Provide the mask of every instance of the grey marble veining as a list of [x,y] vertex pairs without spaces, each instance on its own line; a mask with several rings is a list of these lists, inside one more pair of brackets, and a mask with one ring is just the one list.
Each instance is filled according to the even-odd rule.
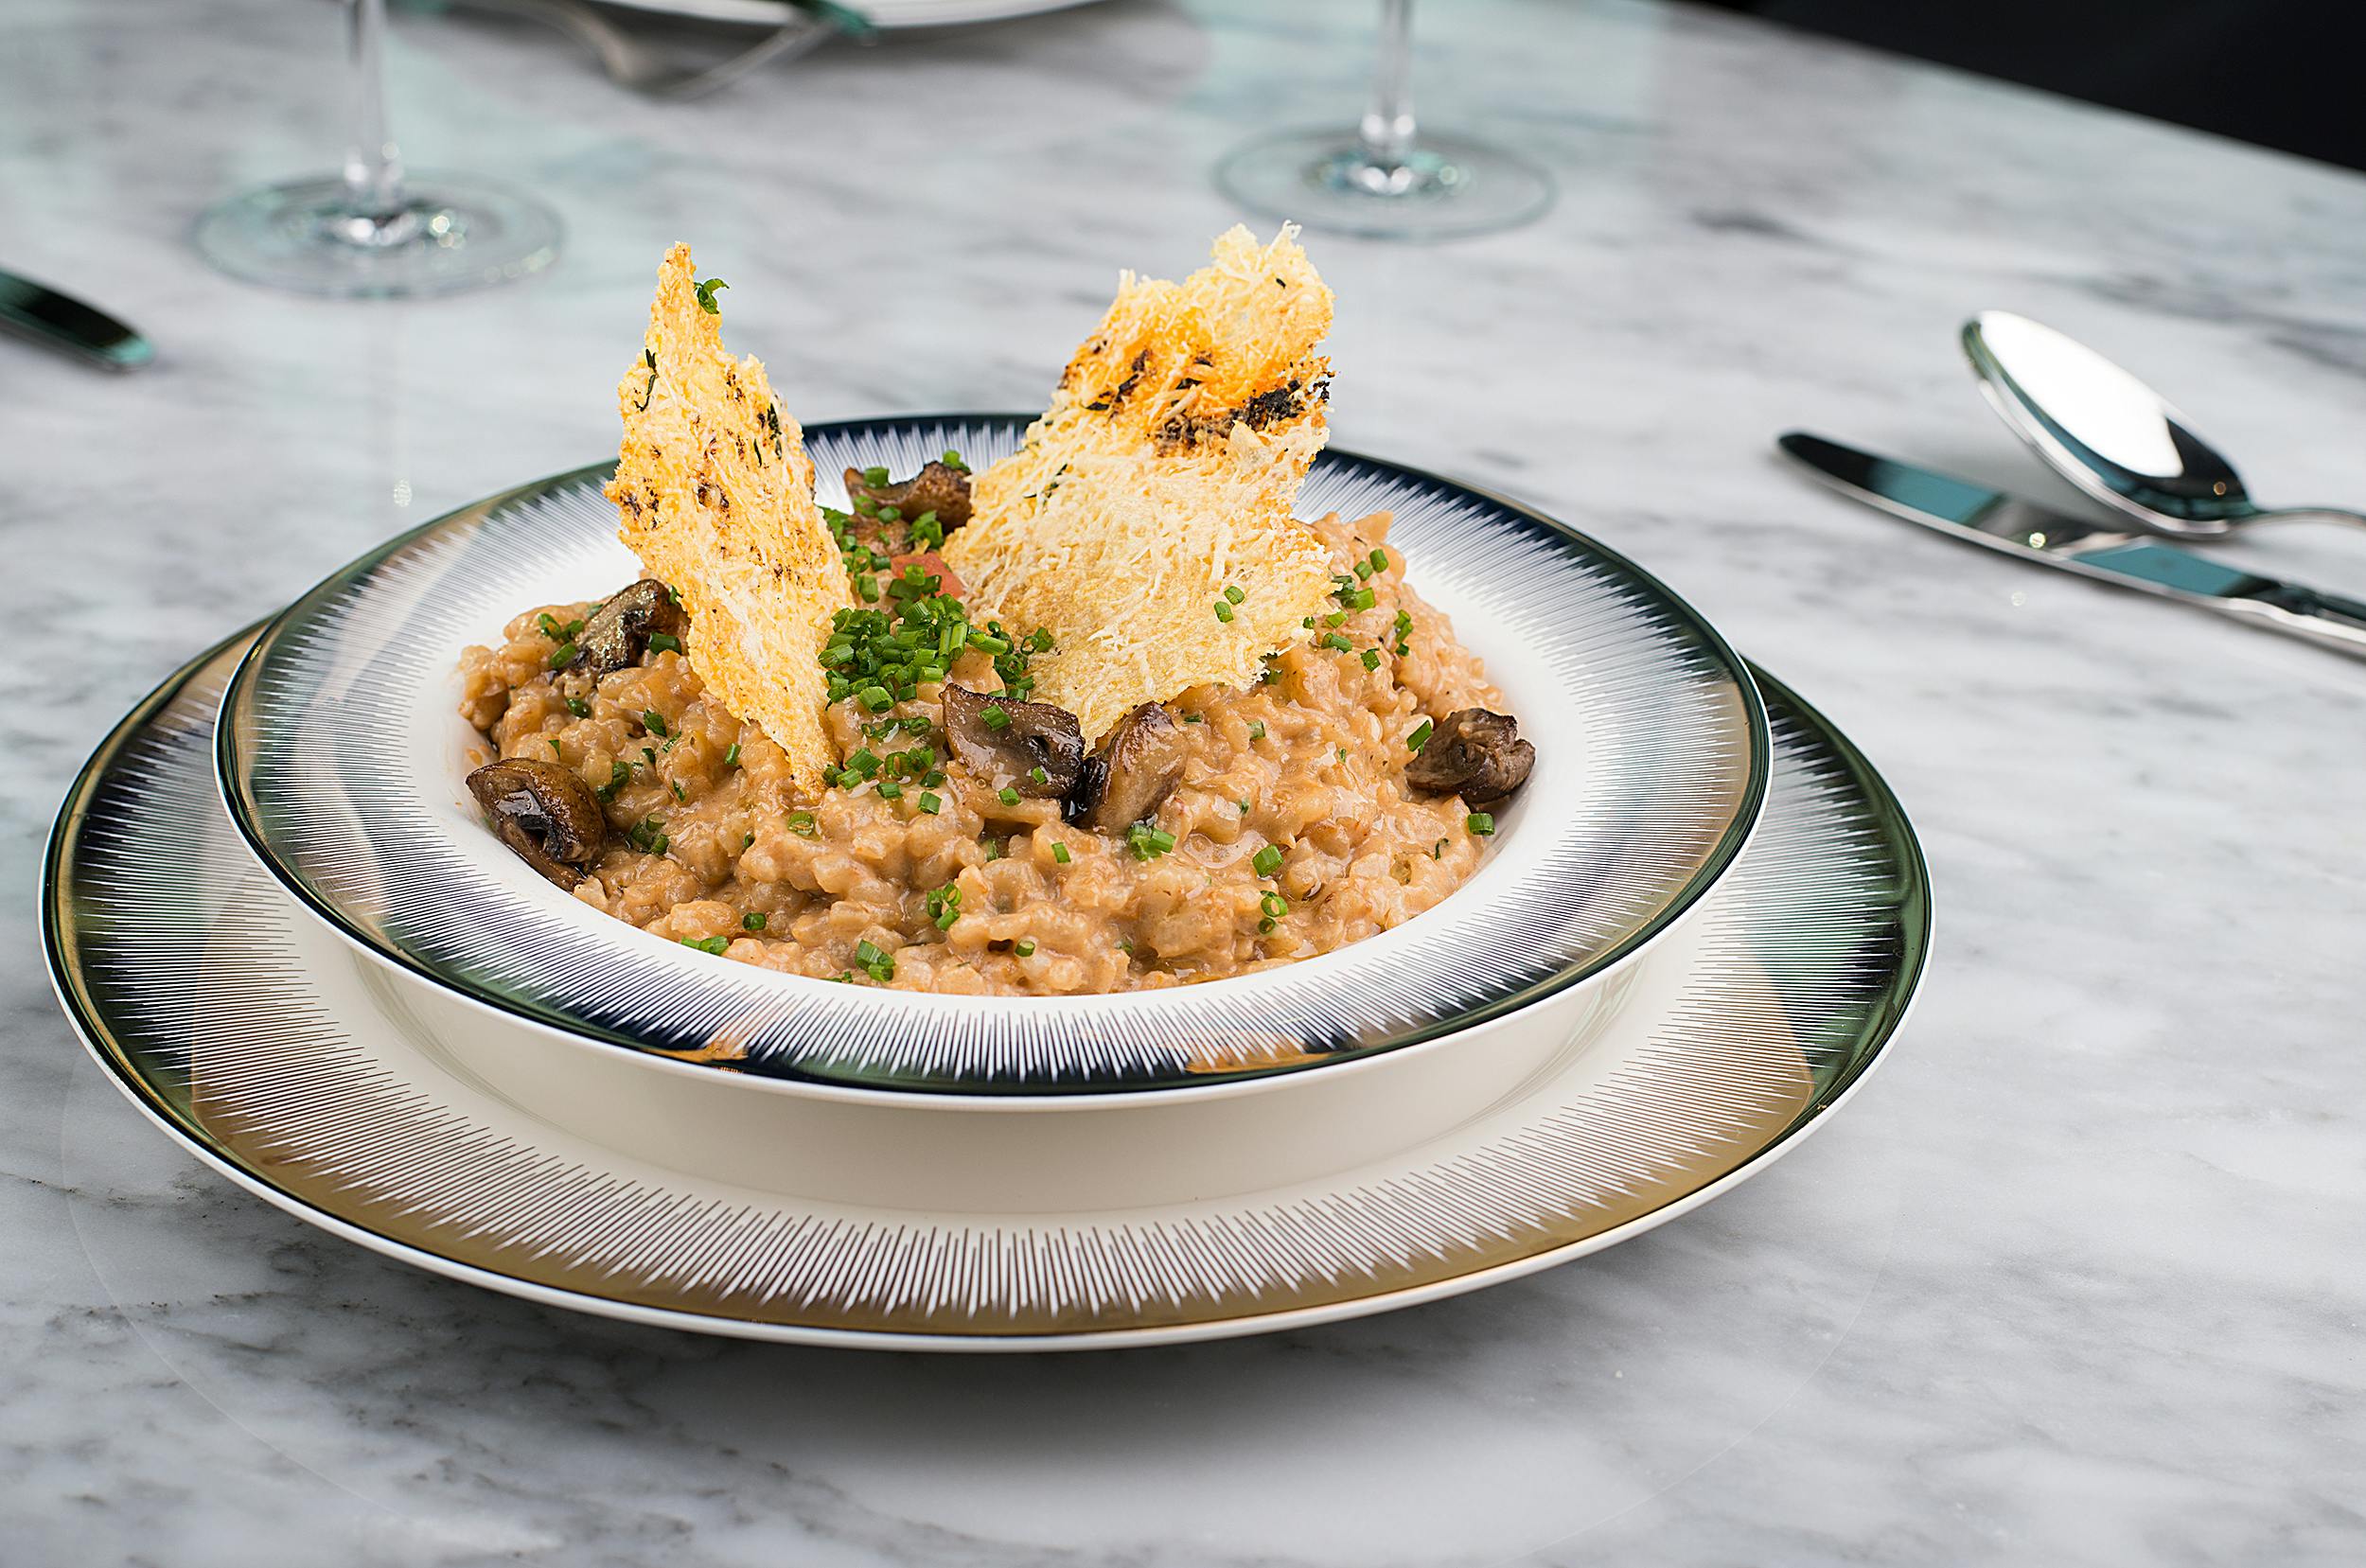
[[[2366,1078],[2357,1048],[2366,854],[2366,666],[1953,546],[1814,491],[1775,465],[1771,436],[1799,425],[2053,496],[1972,395],[1951,332],[1977,307],[2016,308],[2090,339],[2171,393],[2269,499],[2366,501],[2366,179],[1705,13],[1634,5],[1456,4],[1423,11],[1424,107],[1547,161],[1563,199],[1528,231],[1432,250],[1316,238],[1339,301],[1334,439],[1497,485],[1592,529],[1660,573],[1852,731],[1916,814],[1938,879],[1939,960],[1897,1057],[1830,1128],[1761,1180],[1624,1248],[1478,1295],[1314,1332],[1171,1351],[987,1363],[766,1348],[581,1320],[417,1274],[312,1232],[196,1168],[121,1103],[73,1045],[40,974],[30,916],[41,836],[75,766],[123,709],[178,661],[395,529],[612,445],[611,384],[662,246],[679,236],[733,284],[732,325],[803,417],[1034,403],[1121,264],[1171,273],[1231,219],[1204,175],[1233,139],[1271,123],[1352,114],[1371,7],[1123,3],[982,30],[827,51],[709,102],[656,106],[616,93],[552,34],[468,14],[397,18],[393,99],[411,157],[515,178],[559,204],[572,228],[559,268],[524,286],[427,306],[355,307],[280,299],[206,273],[183,242],[197,207],[229,187],[328,163],[337,142],[334,13],[269,0],[14,0],[0,22],[0,264],[72,285],[140,324],[161,348],[151,373],[114,381],[0,343],[0,522],[13,578],[0,1049],[0,1561],[31,1563],[1344,1564],[2340,1562],[2366,1557]],[[2241,547],[2271,571],[2366,590],[2366,537],[2299,527]]]

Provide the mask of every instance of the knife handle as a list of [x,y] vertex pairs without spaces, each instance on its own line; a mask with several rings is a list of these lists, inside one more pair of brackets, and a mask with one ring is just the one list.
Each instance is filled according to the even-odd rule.
[[2360,657],[2366,657],[2366,603],[2285,582],[2263,582],[2259,589],[2245,596],[2218,601],[2229,610],[2263,625],[2318,644]]
[[149,362],[154,355],[149,342],[126,324],[79,300],[18,275],[0,272],[0,329],[113,371],[133,370]]

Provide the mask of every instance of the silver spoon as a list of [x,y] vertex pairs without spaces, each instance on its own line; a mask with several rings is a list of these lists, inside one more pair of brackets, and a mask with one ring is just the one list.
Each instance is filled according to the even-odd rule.
[[2086,492],[2149,532],[2188,539],[2224,538],[2258,521],[2318,519],[2366,524],[2366,513],[2329,506],[2264,508],[2252,501],[2232,465],[2190,429],[2181,414],[2128,372],[2067,336],[2019,314],[1990,310],[1977,315],[1962,328],[1962,344],[1985,396],[2001,417],[2045,461]]

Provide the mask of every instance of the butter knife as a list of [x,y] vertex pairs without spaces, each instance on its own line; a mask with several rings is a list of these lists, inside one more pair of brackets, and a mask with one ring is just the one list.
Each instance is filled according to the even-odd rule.
[[2243,571],[2153,538],[2076,518],[1944,473],[1878,456],[1796,431],[1778,437],[1778,449],[1828,486],[1872,506],[1956,538],[2100,580],[2204,608],[2239,621],[2366,658],[2366,604]]
[[0,271],[0,329],[107,369],[124,372],[146,364],[154,357],[150,343],[127,325],[81,301],[18,275]]

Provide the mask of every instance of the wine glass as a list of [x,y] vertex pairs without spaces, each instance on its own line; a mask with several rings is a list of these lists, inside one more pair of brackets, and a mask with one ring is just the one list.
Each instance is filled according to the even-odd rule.
[[1496,231],[1529,221],[1545,210],[1553,196],[1552,183],[1543,169],[1512,153],[1466,138],[1417,132],[1409,87],[1412,0],[1383,0],[1376,70],[1369,104],[1355,132],[1321,128],[1280,132],[1252,140],[1226,155],[1213,173],[1220,189],[1253,211],[1318,228],[1379,238],[1434,240]]
[[562,228],[557,214],[538,200],[476,176],[445,174],[409,178],[386,126],[383,61],[386,0],[348,0],[352,140],[341,173],[277,184],[228,197],[200,215],[192,234],[197,248],[214,266],[238,278],[276,288],[337,297],[402,297],[450,292],[521,277],[549,266],[557,255]]

